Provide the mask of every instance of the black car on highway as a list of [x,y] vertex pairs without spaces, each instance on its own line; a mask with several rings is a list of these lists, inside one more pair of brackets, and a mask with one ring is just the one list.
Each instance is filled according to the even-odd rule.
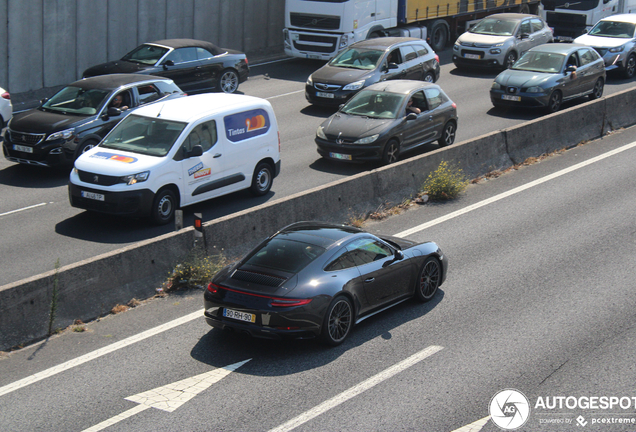
[[79,155],[97,145],[106,134],[129,113],[144,105],[169,98],[182,97],[184,94],[172,80],[154,76],[127,74],[114,74],[79,80],[66,86],[34,109],[14,115],[4,132],[3,151],[5,158],[10,161],[30,165],[42,166],[71,165]]
[[148,74],[165,77],[171,79],[183,90],[189,92],[196,91],[217,90],[233,94],[238,88],[239,84],[247,80],[249,72],[248,60],[244,53],[226,48],[220,48],[210,42],[191,39],[167,39],[142,44],[127,54],[119,60],[96,65],[85,70],[83,74],[84,78],[107,74],[122,73]]
[[326,159],[349,161],[381,161],[386,164],[395,162],[402,152],[437,140],[441,147],[454,144],[458,119],[456,105],[437,84],[407,80],[394,80],[374,84],[359,92],[340,109],[317,128],[315,141],[318,153]]
[[212,280],[204,294],[205,320],[213,327],[270,339],[321,337],[328,345],[337,345],[343,342],[355,324],[387,308],[412,298],[425,302],[431,300],[447,276],[448,260],[434,242],[418,243],[388,236],[376,236],[354,227],[316,222],[300,222],[288,226],[265,240],[241,260],[222,269]]
[[439,58],[426,42],[422,39],[402,37],[386,37],[366,40],[355,43],[348,48],[342,51],[325,65],[310,75],[306,83],[305,92],[306,98],[311,104],[329,106],[338,106],[344,103],[360,90],[374,83],[386,80],[399,79],[420,80],[428,82],[435,82],[439,79],[440,73]]

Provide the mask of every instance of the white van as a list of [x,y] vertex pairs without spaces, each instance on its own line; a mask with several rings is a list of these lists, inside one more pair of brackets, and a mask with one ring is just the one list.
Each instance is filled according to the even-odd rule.
[[156,224],[165,224],[173,219],[175,209],[247,188],[257,197],[267,194],[280,170],[280,143],[277,123],[272,107],[268,101],[250,96],[216,93],[198,95],[160,102],[136,110],[119,123],[98,145],[78,158],[70,175],[69,198],[72,206],[98,212],[139,217],[148,215]]

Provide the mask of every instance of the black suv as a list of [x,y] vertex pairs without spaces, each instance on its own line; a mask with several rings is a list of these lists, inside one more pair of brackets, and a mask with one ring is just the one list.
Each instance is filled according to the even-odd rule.
[[172,80],[159,77],[128,74],[114,74],[79,80],[66,86],[50,98],[44,100],[38,108],[14,115],[4,133],[3,152],[6,159],[13,162],[41,166],[71,165],[80,154],[97,145],[111,129],[137,107],[168,98],[180,97],[185,95]]

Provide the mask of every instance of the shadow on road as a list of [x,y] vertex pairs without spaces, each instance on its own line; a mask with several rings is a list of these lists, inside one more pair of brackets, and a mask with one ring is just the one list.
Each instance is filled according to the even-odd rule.
[[71,168],[49,168],[18,164],[14,164],[4,169],[0,170],[0,184],[23,188],[54,188],[62,186],[68,183]]

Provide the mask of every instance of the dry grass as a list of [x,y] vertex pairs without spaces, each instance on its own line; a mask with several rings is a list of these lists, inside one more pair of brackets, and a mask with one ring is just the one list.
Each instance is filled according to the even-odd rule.
[[116,314],[124,312],[128,310],[129,308],[128,306],[119,304],[117,305],[111,309],[111,313],[114,314]]

